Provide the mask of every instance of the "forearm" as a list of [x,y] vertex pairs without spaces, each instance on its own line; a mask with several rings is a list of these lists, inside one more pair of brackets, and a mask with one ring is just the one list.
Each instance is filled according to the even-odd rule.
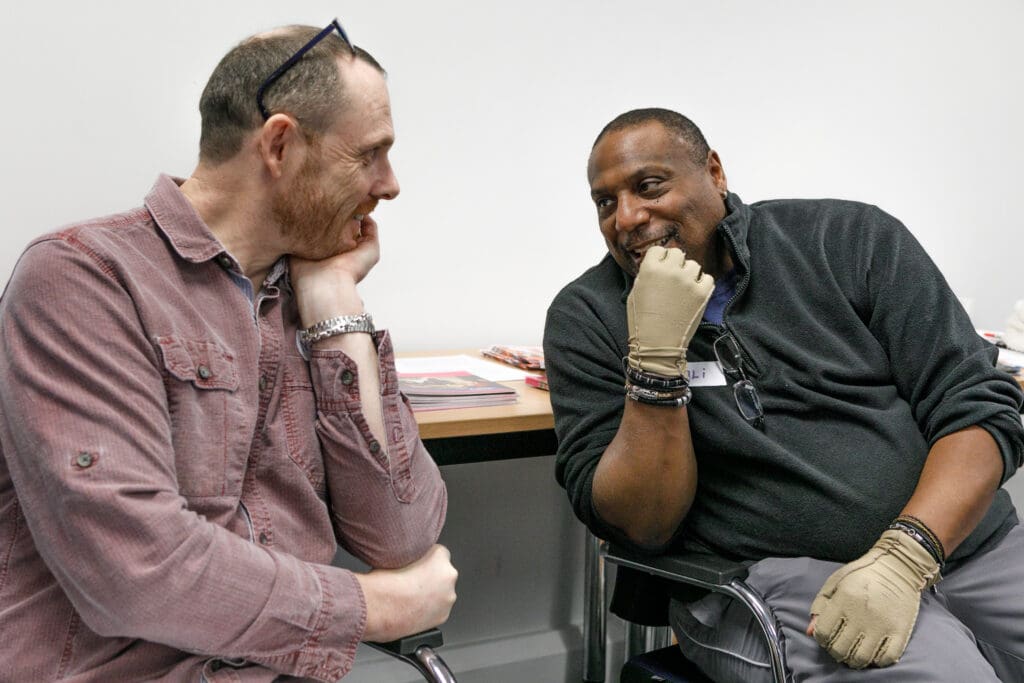
[[415,418],[398,391],[391,341],[386,332],[378,332],[379,367],[371,373],[382,383],[374,390],[382,417],[381,441],[372,433],[362,396],[369,391],[362,387],[361,375],[349,384],[336,379],[355,368],[353,360],[337,352],[315,350],[310,366],[318,417],[316,429],[322,451],[333,522],[338,542],[372,567],[401,567],[422,556],[438,538],[445,518],[447,500],[445,487],[438,468],[420,440]]
[[938,536],[948,556],[973,530],[984,516],[992,502],[1002,476],[1003,460],[995,440],[981,427],[973,426],[938,439],[929,452],[916,489],[902,512],[920,519]]
[[384,426],[379,375],[379,360],[373,337],[364,333],[351,333],[329,338],[316,344],[314,348],[318,350],[340,350],[356,364],[361,408],[361,412],[376,442],[385,448],[387,443]]
[[[372,335],[356,332],[330,337],[314,344],[313,350],[340,350],[357,365],[359,399],[362,405],[362,413],[374,438],[383,448],[386,444],[380,395],[379,362],[377,350]],[[307,328],[318,322],[340,316],[361,314],[365,312],[363,303],[357,292],[355,282],[340,279],[331,287],[321,287],[319,291],[307,291],[297,299],[303,328]]]
[[616,435],[602,456],[594,474],[593,497],[595,510],[604,521],[620,530],[637,545],[649,548],[661,547],[668,542],[689,511],[696,491],[697,468],[692,446],[686,409],[643,404],[627,399],[622,420]]
[[[364,452],[353,452],[344,446],[362,438],[352,433],[350,420],[321,419],[319,431],[323,445],[332,520],[338,541],[348,551],[371,566],[378,568],[395,568],[403,566],[420,556],[438,540],[446,517],[447,501],[446,487],[437,467],[414,431],[408,435],[408,425],[400,430],[387,430],[400,440],[392,442],[388,459],[383,460]],[[387,412],[396,410],[397,396],[388,399]]]

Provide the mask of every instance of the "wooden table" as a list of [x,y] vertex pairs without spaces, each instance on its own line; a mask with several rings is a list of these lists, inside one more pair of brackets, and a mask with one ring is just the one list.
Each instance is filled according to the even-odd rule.
[[416,412],[416,418],[422,439],[435,439],[553,429],[553,416],[548,392],[526,385],[524,381],[500,382],[516,390],[519,398],[518,403],[499,406]]
[[[415,412],[415,417],[425,446],[440,466],[550,455],[554,455],[557,448],[551,404],[548,392],[528,386],[523,380],[502,383],[516,390],[519,398],[518,403],[498,406]],[[476,349],[436,352],[399,354],[406,357],[449,355],[466,355],[480,358],[504,367],[500,362],[487,360]]]

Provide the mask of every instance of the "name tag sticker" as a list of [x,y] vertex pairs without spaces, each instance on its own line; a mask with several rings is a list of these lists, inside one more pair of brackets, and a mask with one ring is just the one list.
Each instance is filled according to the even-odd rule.
[[690,387],[709,386],[723,386],[727,384],[726,378],[716,362],[689,362],[687,365],[687,372],[689,379]]

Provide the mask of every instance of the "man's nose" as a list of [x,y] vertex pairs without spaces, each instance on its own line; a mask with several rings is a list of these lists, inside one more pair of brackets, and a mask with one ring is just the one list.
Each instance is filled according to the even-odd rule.
[[642,200],[636,197],[630,196],[624,196],[619,198],[617,205],[615,217],[615,226],[617,231],[622,232],[630,232],[649,221],[649,214]]
[[378,199],[391,200],[398,196],[400,191],[400,187],[390,162],[385,163],[384,173],[382,177],[374,188],[373,192],[373,196]]

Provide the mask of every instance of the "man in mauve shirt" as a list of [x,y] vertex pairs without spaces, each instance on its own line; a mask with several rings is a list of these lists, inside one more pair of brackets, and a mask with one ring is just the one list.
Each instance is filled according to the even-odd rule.
[[[160,176],[140,208],[70,226],[35,240],[21,257],[0,304],[0,681],[272,681],[281,676],[334,682],[350,669],[359,640],[389,640],[444,623],[455,600],[455,573],[447,549],[435,544],[446,514],[446,490],[398,390],[390,335],[374,329],[356,288],[380,258],[373,208],[400,191],[387,156],[394,138],[384,72],[370,55],[351,44],[336,21],[325,30],[291,26],[247,39],[222,58],[203,92],[199,165],[188,180]],[[358,574],[330,565],[338,543],[374,569]]]

